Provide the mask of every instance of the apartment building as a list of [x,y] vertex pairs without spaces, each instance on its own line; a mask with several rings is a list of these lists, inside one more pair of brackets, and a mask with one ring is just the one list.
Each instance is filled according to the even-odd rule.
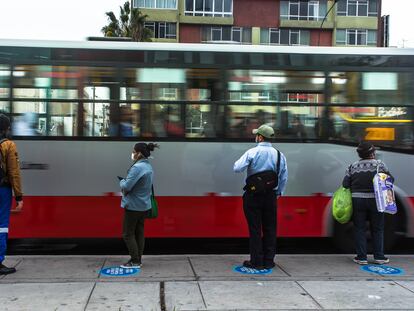
[[148,15],[146,26],[152,30],[154,36],[153,41],[166,42],[199,43],[229,43],[274,45],[343,46],[379,46],[383,45],[381,19],[381,0],[234,0],[132,0],[132,5]]

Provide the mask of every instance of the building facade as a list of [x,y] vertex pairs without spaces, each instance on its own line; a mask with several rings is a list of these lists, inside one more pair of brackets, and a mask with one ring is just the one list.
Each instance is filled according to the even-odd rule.
[[151,29],[154,37],[152,41],[167,42],[196,43],[227,43],[278,45],[339,46],[382,46],[381,5],[381,0],[210,0],[132,0],[132,7],[140,9],[143,13],[148,15],[146,27]]

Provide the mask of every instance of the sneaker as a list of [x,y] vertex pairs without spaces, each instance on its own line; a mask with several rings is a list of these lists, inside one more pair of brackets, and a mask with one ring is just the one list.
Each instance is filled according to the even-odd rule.
[[243,267],[259,270],[265,269],[263,265],[255,265],[250,262],[252,261],[247,261],[247,260],[243,262]]
[[361,265],[367,265],[368,263],[367,259],[359,259],[358,257],[354,257],[356,258],[353,258],[353,261],[358,264]]
[[14,267],[10,268],[2,264],[0,264],[0,275],[4,275],[11,274],[16,272],[16,269]]
[[131,261],[133,260],[130,260],[126,263],[119,266],[122,268],[126,268],[124,269],[133,268],[140,269],[142,265],[141,263],[136,263]]
[[385,258],[379,259],[375,259],[374,257],[373,263],[376,264],[380,265],[389,263],[390,262],[389,258],[383,257]]
[[272,263],[266,263],[264,264],[264,268],[269,270],[274,268],[275,266],[275,262],[270,262]]

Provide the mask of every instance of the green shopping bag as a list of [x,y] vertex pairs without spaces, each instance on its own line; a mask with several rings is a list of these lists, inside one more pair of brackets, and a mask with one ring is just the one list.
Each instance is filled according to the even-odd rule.
[[155,197],[154,192],[154,190],[152,186],[151,201],[151,208],[148,212],[146,216],[146,218],[153,219],[158,217],[158,204]]
[[350,189],[345,188],[341,187],[333,194],[333,205],[332,212],[333,216],[339,223],[344,224],[350,221],[352,216],[353,211],[352,204],[352,197]]

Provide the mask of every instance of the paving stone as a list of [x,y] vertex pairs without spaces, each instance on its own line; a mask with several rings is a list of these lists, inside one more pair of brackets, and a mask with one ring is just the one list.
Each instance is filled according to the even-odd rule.
[[94,284],[89,282],[83,283],[38,283],[16,284],[0,284],[0,309],[6,311],[33,311],[66,310],[71,311],[84,310],[89,296]]
[[201,281],[200,286],[207,306],[207,310],[235,310],[288,309],[318,309],[318,305],[303,290],[296,282],[290,281],[265,281],[261,282],[255,281],[246,281],[242,282],[234,281]]
[[178,310],[182,311],[193,310],[206,310],[206,307],[203,301],[202,295],[199,287],[198,282],[165,282],[165,294],[166,310]]
[[160,311],[160,290],[159,283],[151,282],[137,282],[121,283],[117,282],[105,283],[101,282],[97,283],[86,309],[87,311],[102,310],[143,311]]
[[391,281],[367,281],[362,280],[358,281],[301,281],[299,282],[303,287],[323,308],[330,309],[412,309],[414,305],[414,293],[406,289]]

